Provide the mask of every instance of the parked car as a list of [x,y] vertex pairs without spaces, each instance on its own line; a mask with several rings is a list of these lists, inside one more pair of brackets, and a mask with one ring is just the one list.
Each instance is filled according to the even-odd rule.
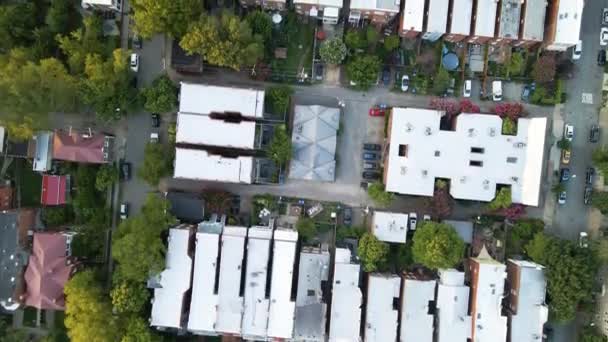
[[526,84],[523,88],[522,91],[521,100],[527,102],[528,102],[531,94],[531,89],[530,85]]
[[389,66],[385,66],[382,71],[382,81],[385,86],[389,86],[391,81],[390,72],[390,68]]
[[120,206],[119,215],[120,213],[120,219],[124,220],[128,218],[128,214],[129,208],[128,203],[121,203]]
[[140,36],[136,34],[133,36],[132,43],[133,47],[136,49],[142,49],[142,40]]
[[362,174],[362,178],[365,180],[376,180],[380,178],[380,174],[379,172],[371,171],[364,171]]
[[412,230],[416,230],[417,222],[417,214],[413,212],[409,214],[409,229]]
[[454,95],[455,83],[456,82],[454,78],[451,78],[447,89],[446,88],[445,96],[452,96]]
[[564,136],[567,140],[571,141],[573,140],[574,132],[574,126],[570,124],[566,124],[564,127]]
[[367,189],[368,187],[368,183],[363,181],[361,182],[360,183],[360,187],[363,189]]
[[370,107],[369,114],[371,116],[385,116],[387,109],[385,106],[375,106],[371,108]]
[[431,215],[427,214],[424,214],[423,217],[423,221],[431,221]]
[[608,45],[608,27],[603,27],[601,28],[600,37],[600,46],[604,46]]
[[158,143],[159,139],[159,134],[156,132],[152,132],[150,135],[150,143]]
[[380,157],[379,153],[371,152],[364,152],[362,155],[362,159],[368,161],[375,161],[379,159],[380,159]]
[[130,57],[130,67],[133,72],[137,73],[139,68],[139,55],[135,53],[132,53]]
[[608,25],[608,8],[604,8],[602,12],[602,24],[604,25]]
[[467,98],[471,97],[472,81],[470,80],[465,80],[463,88],[463,97]]
[[363,169],[366,170],[376,170],[378,168],[378,164],[374,162],[364,162],[363,165]]
[[363,146],[363,150],[374,151],[380,151],[382,148],[383,147],[379,144],[368,143],[364,143]]
[[581,58],[582,52],[582,40],[579,40],[578,42],[573,49],[572,55],[572,59],[574,60],[578,60]]
[[561,159],[562,163],[567,165],[570,162],[571,154],[570,150],[568,150],[564,149],[563,151],[562,149],[562,154]]
[[566,191],[561,191],[558,197],[558,202],[561,206],[562,205],[566,203]]
[[401,89],[403,92],[407,92],[409,88],[409,76],[407,75],[403,75],[401,79]]
[[603,49],[601,49],[598,53],[598,55],[597,62],[599,66],[604,66],[606,62],[606,51]]
[[564,182],[569,180],[570,178],[570,169],[568,168],[562,168],[560,174],[560,181],[562,181]]
[[592,125],[590,129],[589,141],[593,143],[595,143],[599,141],[600,131],[600,129],[598,125]]
[[593,180],[595,172],[595,169],[591,167],[588,167],[586,171],[586,175],[585,180],[586,184],[591,185],[593,184]]
[[125,181],[130,180],[131,176],[131,163],[121,160],[119,164],[120,172],[120,178]]
[[580,232],[579,235],[579,247],[584,248],[588,248],[588,239],[588,233],[586,232]]
[[584,204],[587,205],[591,204],[592,188],[591,186],[586,186],[584,190]]
[[500,81],[493,81],[492,84],[492,97],[493,101],[497,102],[502,101],[502,82]]
[[160,127],[160,123],[161,119],[159,114],[155,113],[153,113],[152,116],[152,125],[154,128],[158,128]]
[[343,210],[343,224],[347,225],[351,225],[352,223],[352,208],[348,207],[345,207]]
[[324,74],[324,68],[323,64],[319,63],[318,62],[315,66],[315,79],[319,81],[323,80]]

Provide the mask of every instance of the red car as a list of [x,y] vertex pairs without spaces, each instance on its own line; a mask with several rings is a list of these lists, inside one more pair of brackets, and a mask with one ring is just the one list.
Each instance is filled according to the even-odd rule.
[[371,116],[385,116],[387,108],[382,106],[376,106],[371,108],[370,107],[369,114]]

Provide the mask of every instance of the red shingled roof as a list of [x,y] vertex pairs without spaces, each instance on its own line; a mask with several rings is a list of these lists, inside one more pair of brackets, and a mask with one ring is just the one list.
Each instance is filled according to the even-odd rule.
[[107,162],[104,158],[104,149],[105,135],[103,134],[96,134],[91,137],[84,137],[76,132],[70,133],[58,130],[54,132],[53,147],[53,159],[63,160],[67,161],[87,163],[103,163]]
[[66,203],[66,197],[67,177],[65,176],[48,175],[44,174],[42,180],[41,204],[51,206],[58,205],[62,205]]
[[72,264],[68,265],[66,255],[66,237],[59,233],[35,233],[33,240],[33,251],[30,257],[27,269],[24,276],[26,283],[25,305],[42,309],[63,310],[65,307],[64,287],[71,275],[74,265]]

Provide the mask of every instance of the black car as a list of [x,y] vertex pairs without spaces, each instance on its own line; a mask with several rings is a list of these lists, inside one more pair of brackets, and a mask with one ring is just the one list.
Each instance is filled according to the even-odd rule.
[[315,79],[319,81],[323,80],[324,72],[324,68],[323,64],[317,63],[315,66]]
[[589,141],[593,143],[595,143],[599,141],[600,129],[598,125],[592,125],[590,129]]
[[380,178],[380,174],[379,172],[369,171],[364,171],[362,174],[362,178],[366,180],[375,180]]
[[528,102],[530,97],[531,89],[532,88],[528,85],[525,85],[523,88],[522,92],[521,99],[522,100],[526,102]]
[[352,223],[352,210],[350,207],[346,207],[343,211],[343,224],[347,225],[351,225]]
[[380,155],[378,153],[370,152],[364,152],[362,155],[363,160],[374,161],[380,159]]
[[121,161],[120,164],[120,173],[121,179],[126,181],[130,180],[131,176],[131,163],[125,161]]
[[365,143],[364,145],[363,143],[363,150],[372,151],[380,151],[382,147],[381,146],[380,144]]
[[604,8],[602,12],[602,24],[604,25],[608,25],[608,8]]
[[585,205],[589,205],[591,203],[592,189],[590,186],[586,186],[584,192],[584,203]]
[[160,123],[161,119],[160,120],[160,115],[156,113],[153,113],[152,116],[152,124],[154,128],[156,128],[160,127]]
[[562,169],[561,170],[560,181],[568,181],[570,178],[570,169],[568,168],[564,168]]
[[591,185],[592,185],[593,181],[593,178],[595,173],[595,169],[591,167],[588,167],[586,171],[586,176],[585,180],[586,184]]
[[390,68],[387,66],[385,66],[382,71],[382,80],[384,85],[387,86],[390,84],[390,78],[391,80],[390,73]]
[[142,47],[142,40],[140,36],[136,35],[134,35],[132,40],[132,44],[134,48],[139,49],[143,48]]
[[598,55],[597,62],[599,66],[604,66],[606,62],[606,51],[603,49],[599,51]]

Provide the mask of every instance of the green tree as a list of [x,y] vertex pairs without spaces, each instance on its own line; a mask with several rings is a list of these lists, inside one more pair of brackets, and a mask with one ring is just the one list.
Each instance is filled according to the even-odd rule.
[[269,42],[272,38],[272,20],[269,14],[264,12],[260,10],[256,10],[251,12],[247,14],[246,19],[254,35],[259,34],[263,39],[265,43]]
[[296,226],[296,228],[300,237],[306,241],[309,241],[313,239],[317,234],[317,229],[314,221],[310,218],[301,218],[297,221]]
[[321,58],[325,63],[334,64],[341,64],[345,58],[347,54],[347,47],[340,38],[336,37],[328,40],[322,43],[319,49],[319,53]]
[[123,281],[113,288],[110,294],[112,301],[113,308],[119,313],[138,313],[142,311],[149,298],[149,293],[143,282],[139,283]]
[[347,47],[353,50],[362,49],[363,49],[367,47],[367,41],[365,36],[365,32],[361,30],[351,30],[346,33],[345,38],[345,43]]
[[53,207],[49,206],[43,208],[41,214],[41,218],[45,225],[49,227],[54,227],[62,225],[70,222],[73,218],[73,213],[70,206],[59,206]]
[[94,272],[90,270],[86,270],[75,274],[68,282],[65,286],[64,291],[66,297],[65,324],[71,341],[78,342],[101,341],[113,341],[117,340],[119,334],[115,317],[112,313],[112,308],[107,296],[102,287],[95,278]]
[[160,272],[164,266],[164,259],[165,247],[161,239],[161,234],[177,221],[169,213],[169,203],[154,194],[149,194],[139,214],[121,222],[113,237],[112,246],[112,257],[118,264],[117,270],[114,275],[116,281],[144,282],[149,276]]
[[97,172],[96,178],[95,187],[98,191],[102,192],[111,187],[114,183],[118,181],[119,178],[118,169],[115,164],[106,164],[101,166]]
[[163,74],[155,79],[150,87],[144,88],[141,91],[144,101],[144,109],[149,112],[156,113],[165,113],[174,111],[177,107],[178,100],[177,95],[179,90],[167,75]]
[[28,46],[32,40],[32,33],[37,23],[37,15],[35,6],[33,1],[31,2],[17,2],[10,4],[5,2],[0,7],[0,52],[5,52],[15,47],[22,46]]
[[562,138],[562,139],[558,141],[556,145],[559,149],[564,150],[570,150],[571,148],[571,143],[568,139],[564,138]]
[[547,297],[551,299],[548,304],[551,319],[560,322],[566,322],[571,320],[575,317],[578,306],[591,298],[595,276],[598,264],[592,249],[588,248],[579,248],[574,241],[563,240],[539,232],[529,244],[524,248],[532,260],[546,267],[545,271],[547,282]]
[[439,69],[435,76],[433,80],[433,93],[436,95],[443,95],[446,91],[448,89],[450,82],[450,76],[448,72],[443,68],[439,68]]
[[524,61],[523,54],[520,52],[513,52],[510,60],[508,66],[509,73],[516,76],[521,74],[522,71],[524,66]]
[[591,201],[592,205],[597,209],[600,210],[603,215],[607,215],[608,213],[608,192],[600,191],[594,191],[592,192]]
[[420,226],[415,232],[413,240],[412,253],[414,261],[432,269],[451,268],[457,265],[462,259],[464,255],[464,243],[454,228],[450,225],[427,221],[429,222],[422,222]]
[[247,21],[242,21],[235,15],[228,12],[224,12],[219,16],[214,16],[203,14],[198,21],[192,23],[189,28],[187,33],[181,38],[180,45],[187,53],[192,54],[198,53],[209,63],[215,65],[240,70],[241,65],[253,65],[264,56],[264,48],[263,39],[261,35],[253,33]]
[[365,272],[373,272],[386,263],[389,252],[389,245],[379,240],[371,233],[365,232],[359,241],[358,250],[357,248],[358,254]]
[[502,187],[498,192],[493,200],[488,204],[488,208],[491,210],[495,210],[504,209],[508,208],[512,203],[511,189],[508,187]]
[[166,157],[172,153],[172,150],[163,144],[157,143],[148,143],[145,148],[143,165],[138,169],[137,174],[140,178],[152,186],[158,185],[160,179],[171,174],[172,168],[172,158],[168,158]]
[[506,117],[502,119],[502,134],[507,135],[515,135],[517,132],[517,127],[515,121],[510,118]]
[[284,125],[275,126],[274,135],[272,139],[268,148],[268,155],[270,159],[274,161],[278,165],[283,166],[291,159],[292,151],[291,140],[287,133]]
[[91,165],[79,164],[76,170],[75,179],[75,184],[76,190],[72,199],[72,203],[75,214],[76,222],[81,224],[89,221],[95,213],[94,209],[103,206],[104,201],[99,201],[100,197],[106,199],[102,197],[96,188],[97,168]]
[[180,38],[186,33],[189,24],[197,19],[202,11],[202,2],[197,0],[182,0],[178,1],[166,0],[131,0],[130,5],[134,12],[133,16],[134,22],[134,31],[146,39],[150,38],[156,34],[165,33],[175,38]]
[[125,331],[123,335],[120,340],[120,342],[158,342],[162,341],[162,338],[156,334],[152,332],[147,321],[143,318],[138,316],[132,315],[126,320],[126,324]]
[[389,206],[393,202],[394,196],[392,193],[386,192],[383,183],[376,182],[369,185],[367,190],[370,197],[376,204],[380,206],[385,207]]
[[592,160],[595,166],[604,176],[604,177],[608,177],[608,149],[604,146],[602,147],[597,149],[593,151],[592,156]]
[[81,21],[81,16],[76,7],[76,2],[73,0],[55,0],[51,2],[45,18],[45,22],[47,25],[50,32],[57,34],[64,34],[72,31],[78,28],[78,26]]
[[508,256],[519,255],[524,252],[524,248],[534,237],[538,233],[544,231],[544,221],[537,219],[521,219],[516,222],[512,228],[507,231],[509,235],[506,243]]
[[366,31],[366,39],[368,46],[372,47],[375,46],[379,39],[379,34],[375,27],[371,25],[368,25]]
[[293,89],[286,85],[279,85],[277,86],[273,86],[266,89],[266,97],[271,111],[275,114],[282,114],[286,113],[289,108],[290,98],[293,93]]
[[384,38],[384,48],[388,51],[392,51],[398,48],[400,43],[400,40],[398,35],[391,35],[389,36]]
[[82,74],[85,69],[85,63],[87,55],[91,54],[106,57],[107,46],[103,36],[103,22],[100,16],[86,16],[83,21],[83,27],[73,31],[67,35],[62,35],[58,34],[56,37],[60,50],[67,58],[67,63],[71,72],[75,74]]
[[3,342],[22,342],[27,340],[27,335],[23,330],[15,329],[7,322],[8,318],[0,317],[0,340]]
[[377,56],[369,55],[361,55],[355,57],[347,66],[347,74],[350,80],[356,84],[355,87],[361,90],[367,90],[376,82],[380,65],[380,61]]
[[583,328],[578,341],[581,342],[608,342],[608,337],[604,335],[594,327],[589,326]]

